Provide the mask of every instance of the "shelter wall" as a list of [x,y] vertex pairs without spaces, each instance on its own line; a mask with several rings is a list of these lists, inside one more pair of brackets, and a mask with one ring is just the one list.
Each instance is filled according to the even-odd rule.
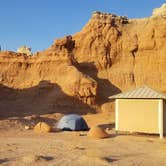
[[158,122],[158,114],[159,100],[155,99],[119,99],[118,102],[118,130],[123,131],[137,132],[152,133],[159,133]]

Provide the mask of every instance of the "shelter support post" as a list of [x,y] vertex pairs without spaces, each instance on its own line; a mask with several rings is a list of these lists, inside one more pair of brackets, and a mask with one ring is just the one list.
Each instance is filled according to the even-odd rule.
[[115,104],[115,128],[117,134],[118,129],[118,125],[119,111],[119,99],[116,99]]
[[158,113],[158,121],[159,125],[158,123],[159,129],[160,140],[161,139],[163,138],[163,99],[160,99],[159,101],[159,105],[158,110],[159,108]]

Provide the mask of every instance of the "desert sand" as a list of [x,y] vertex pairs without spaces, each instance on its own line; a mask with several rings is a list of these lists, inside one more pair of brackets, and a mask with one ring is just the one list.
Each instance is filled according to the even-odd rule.
[[123,133],[115,134],[113,122],[114,120],[113,112],[111,116],[105,114],[85,115],[84,117],[90,126],[94,126],[99,124],[104,127],[109,134],[109,138],[103,139],[96,139],[87,137],[87,132],[72,132],[66,131],[46,133],[41,134],[37,133],[32,130],[27,130],[23,127],[28,124],[20,120],[5,120],[1,120],[0,139],[0,164],[4,166],[22,166],[26,165],[35,166],[43,166],[47,165],[54,166],[86,166],[99,166],[116,165],[125,166],[123,165],[132,166],[137,165],[145,166],[149,165],[154,166],[162,166],[166,165],[166,139],[160,140],[158,136],[152,135],[140,135]]

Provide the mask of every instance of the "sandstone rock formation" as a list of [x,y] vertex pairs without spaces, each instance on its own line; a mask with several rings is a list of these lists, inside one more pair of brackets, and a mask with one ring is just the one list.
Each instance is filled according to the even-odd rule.
[[36,124],[34,128],[34,131],[38,133],[46,133],[51,132],[51,128],[52,130],[51,125],[50,127],[47,123],[43,122],[40,122]]
[[32,55],[31,48],[30,48],[26,46],[21,46],[23,47],[18,48],[17,52],[20,53],[26,54],[27,56],[31,56]]
[[94,138],[100,138],[100,139],[104,138],[108,138],[109,136],[109,135],[105,130],[98,126],[94,126],[96,127],[93,127],[89,130],[88,135],[89,137]]
[[[121,17],[105,13],[95,12],[90,20],[84,28],[78,33],[73,36],[76,45],[74,50],[74,54],[76,59],[86,73],[90,75],[91,71],[86,71],[88,66],[90,66],[94,65],[97,71],[97,78],[102,79],[108,80],[110,84],[108,87],[111,87],[111,83],[114,85],[113,90],[116,87],[122,91],[133,87],[137,87],[145,84],[164,92],[166,91],[166,81],[165,77],[166,75],[166,71],[165,67],[166,61],[165,50],[166,46],[165,42],[166,38],[166,19],[162,17],[153,17],[141,19],[128,19],[125,17]],[[107,90],[101,87],[100,94]],[[161,8],[162,12],[165,5],[164,4]]]
[[[10,100],[6,99],[6,103],[10,103],[21,112],[21,100],[23,103],[23,96],[28,98],[24,104],[25,110],[37,108],[33,110],[51,110],[51,112],[60,112],[62,106],[66,111],[69,107],[71,112],[75,109],[79,110],[83,103],[87,106],[100,106],[108,102],[108,96],[135,87],[141,86],[145,84],[166,93],[166,56],[165,52],[166,46],[165,42],[166,38],[165,4],[159,9],[154,10],[152,17],[140,19],[130,19],[112,14],[98,12],[94,12],[90,20],[81,31],[72,36],[67,36],[61,39],[57,39],[50,48],[41,52],[37,52],[33,57],[28,57],[21,53],[8,52],[0,52],[0,80],[2,101],[8,92],[11,94]],[[0,108],[9,110],[8,106],[1,101]],[[28,106],[30,103],[34,103],[33,107]],[[84,107],[83,111],[88,110]],[[14,105],[14,96],[16,105]],[[38,106],[34,104],[38,102]]]
[[[0,79],[1,97],[3,101],[0,105],[1,110],[0,114],[2,118],[5,113],[13,116],[17,114],[13,112],[17,112],[23,116],[28,115],[32,113],[38,113],[51,112],[70,112],[85,113],[91,110],[94,111],[88,106],[94,105],[96,98],[97,82],[93,79],[86,75],[80,72],[77,68],[77,63],[74,58],[72,51],[72,47],[74,46],[74,42],[71,36],[68,36],[61,40],[59,40],[52,46],[48,49],[42,52],[38,52],[35,56],[31,57],[24,54],[11,52],[9,51],[0,53]],[[10,100],[8,100],[8,96],[10,96]],[[6,91],[8,91],[8,95],[7,96]],[[80,110],[82,107],[82,111]]]
[[151,16],[156,17],[162,17],[166,18],[166,4],[164,4],[159,8],[157,8],[153,10],[153,15]]

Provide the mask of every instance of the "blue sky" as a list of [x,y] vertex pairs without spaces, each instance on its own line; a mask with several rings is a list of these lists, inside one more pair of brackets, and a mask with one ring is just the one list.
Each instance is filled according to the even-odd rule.
[[26,45],[32,48],[33,51],[39,51],[48,48],[53,42],[57,38],[59,38],[69,34],[73,34],[81,30],[90,18],[93,11],[99,11],[113,13],[120,15],[125,15],[130,18],[134,18],[147,17],[151,15],[153,8],[160,7],[162,3],[166,3],[166,0],[0,0],[0,44],[2,49],[9,50],[17,50],[17,48],[23,45]]

